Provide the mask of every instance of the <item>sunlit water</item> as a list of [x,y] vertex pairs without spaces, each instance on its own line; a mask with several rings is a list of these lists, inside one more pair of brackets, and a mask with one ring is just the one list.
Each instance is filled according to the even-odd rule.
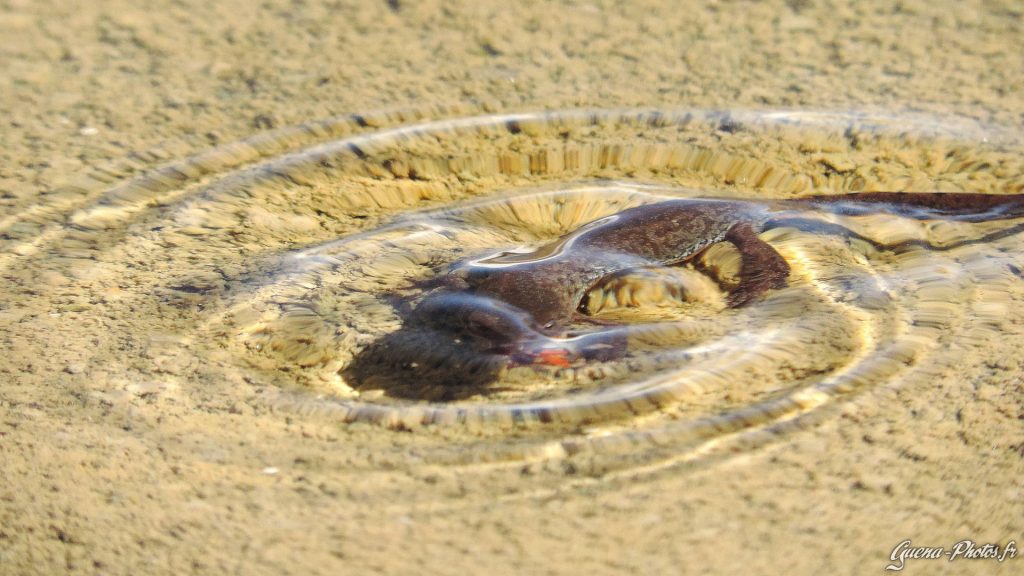
[[[409,445],[427,462],[511,461],[533,458],[597,458],[603,466],[689,457],[727,440],[749,445],[763,434],[810,422],[847,397],[927,371],[934,354],[964,354],[999,337],[1009,310],[1019,308],[1022,218],[994,216],[973,221],[878,206],[860,213],[809,207],[786,207],[796,221],[822,226],[773,226],[759,235],[790,264],[788,282],[741,308],[728,306],[729,284],[735,285],[739,256],[727,242],[714,243],[687,265],[647,267],[603,281],[586,295],[586,312],[595,322],[571,327],[579,333],[618,329],[627,347],[613,358],[547,363],[513,362],[473,348],[438,353],[437,332],[418,332],[387,348],[410,327],[396,301],[414,310],[430,291],[429,281],[464,261],[507,264],[589,224],[631,208],[679,198],[777,199],[866,191],[930,191],[1017,194],[1024,188],[1021,148],[1015,137],[965,123],[843,114],[780,112],[579,111],[447,118],[460,110],[436,110],[356,116],[271,133],[132,177],[131,161],[66,187],[17,217],[0,223],[5,238],[0,264],[21,305],[64,315],[70,324],[54,339],[90,338],[92,359],[120,380],[156,372],[174,379],[191,403],[215,405],[233,395],[258,408],[344,425],[368,423],[395,437],[387,457],[404,458]],[[487,376],[465,384],[467,370],[485,370]]]

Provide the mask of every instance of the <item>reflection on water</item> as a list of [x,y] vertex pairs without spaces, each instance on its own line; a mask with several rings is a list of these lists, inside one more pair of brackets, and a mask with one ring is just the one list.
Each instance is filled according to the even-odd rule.
[[930,354],[965,353],[998,337],[1007,310],[1020,292],[1021,214],[1003,199],[967,195],[941,206],[911,198],[864,196],[855,201],[785,202],[799,196],[898,190],[1017,194],[1024,188],[1020,142],[975,127],[839,114],[579,111],[422,121],[449,111],[385,114],[317,123],[222,148],[134,178],[96,176],[48,197],[18,220],[1,221],[5,242],[0,264],[25,307],[75,315],[80,321],[53,340],[90,336],[92,361],[123,377],[155,370],[178,380],[183,394],[197,402],[220,395],[321,419],[373,422],[430,435],[441,428],[462,431],[419,447],[441,461],[592,454],[606,462],[673,456],[721,439],[802,421],[853,393],[928,369]]

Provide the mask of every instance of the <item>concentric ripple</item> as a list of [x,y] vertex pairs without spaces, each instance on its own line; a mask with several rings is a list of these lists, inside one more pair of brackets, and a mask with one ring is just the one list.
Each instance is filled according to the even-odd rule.
[[[177,378],[192,402],[217,405],[237,388],[252,389],[248,402],[307,418],[415,431],[395,436],[389,458],[422,458],[434,463],[585,457],[602,469],[641,462],[694,457],[728,441],[740,443],[811,421],[844,398],[927,371],[934,353],[957,354],[997,337],[1020,292],[1021,215],[979,208],[972,217],[884,202],[855,207],[783,201],[813,195],[879,191],[1018,193],[1024,192],[1021,145],[1015,137],[959,122],[828,113],[668,111],[571,111],[429,119],[461,112],[439,110],[359,116],[291,129],[223,148],[114,184],[121,173],[64,189],[17,220],[4,221],[4,275],[26,289],[54,276],[75,279],[79,292],[46,294],[51,308],[92,318],[102,326],[99,346],[113,349],[137,341],[142,353],[113,368],[129,375],[157,371]],[[738,248],[719,236],[689,251],[679,262],[634,266],[589,286],[571,322],[526,362],[414,323],[412,314],[449,316],[454,308],[432,295],[459,266],[508,266],[570,248],[572,234],[630,209],[681,199],[738,202],[772,216],[756,221],[758,236],[790,266],[786,281],[742,306],[731,306],[730,294],[743,284]],[[624,350],[596,358],[544,361],[551,350],[611,333]],[[473,299],[471,306],[503,306]]]

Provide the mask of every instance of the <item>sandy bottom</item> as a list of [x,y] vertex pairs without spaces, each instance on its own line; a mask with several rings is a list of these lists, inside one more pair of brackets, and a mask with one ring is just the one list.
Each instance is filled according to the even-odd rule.
[[[785,227],[761,235],[794,264],[791,285],[750,310],[676,338],[769,332],[778,314],[802,331],[746,364],[726,354],[721,374],[672,397],[672,406],[619,415],[566,408],[561,425],[524,424],[488,406],[555,397],[584,380],[629,382],[637,367],[581,374],[522,372],[524,386],[464,400],[475,417],[437,416],[438,426],[409,425],[423,415],[378,390],[356,390],[341,375],[356,352],[400,322],[373,294],[428,274],[439,246],[536,245],[606,213],[591,187],[618,182],[611,204],[628,208],[643,185],[761,199],[880,189],[1021,193],[1021,12],[1012,2],[934,7],[927,3],[711,3],[686,9],[656,3],[562,4],[304,3],[169,3],[161,8],[101,1],[82,8],[14,0],[0,4],[0,109],[4,119],[0,172],[0,574],[675,573],[882,572],[899,542],[950,549],[959,541],[1024,545],[1024,289],[1021,233],[997,233],[1019,222],[929,226],[888,218],[837,221],[885,244],[915,239],[945,246],[975,237],[987,240],[944,251],[889,251],[835,239],[822,242]],[[616,108],[753,110],[700,123],[639,120],[587,124],[556,115],[497,122],[458,120],[530,111]],[[908,560],[906,572],[1018,573],[1021,554],[1008,560]],[[574,189],[560,206],[511,202],[466,209],[467,203],[529,191],[559,192]],[[464,226],[466,236],[408,240],[424,223],[421,209]],[[768,122],[759,110],[788,110],[790,123]]]

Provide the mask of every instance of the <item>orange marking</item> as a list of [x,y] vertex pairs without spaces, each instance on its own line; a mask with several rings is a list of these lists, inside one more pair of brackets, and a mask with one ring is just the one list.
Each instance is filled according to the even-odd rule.
[[571,365],[569,352],[564,349],[544,349],[539,352],[535,363],[539,363],[561,367],[568,367]]

